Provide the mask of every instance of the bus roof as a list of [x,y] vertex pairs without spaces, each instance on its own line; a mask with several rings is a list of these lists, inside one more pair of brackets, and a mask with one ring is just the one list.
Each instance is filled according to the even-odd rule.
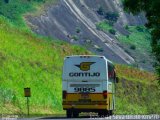
[[72,58],[77,57],[84,58],[97,57],[102,58],[108,61],[109,63],[114,64],[104,56],[98,55],[73,55],[71,56],[67,56],[64,58]]

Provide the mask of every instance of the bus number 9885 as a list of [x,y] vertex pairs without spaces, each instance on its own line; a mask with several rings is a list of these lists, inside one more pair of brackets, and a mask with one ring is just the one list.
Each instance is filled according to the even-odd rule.
[[95,92],[95,88],[74,88],[74,92]]

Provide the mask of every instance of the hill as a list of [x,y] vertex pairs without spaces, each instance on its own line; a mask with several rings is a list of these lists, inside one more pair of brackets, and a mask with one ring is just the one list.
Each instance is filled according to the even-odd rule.
[[[0,70],[0,105],[2,109],[0,109],[0,113],[24,114],[27,112],[26,107],[26,99],[24,96],[23,90],[26,86],[31,88],[30,109],[31,109],[30,114],[49,114],[60,113],[62,112],[61,97],[61,75],[63,62],[63,58],[67,55],[88,54],[92,54],[81,47],[74,45],[74,46],[64,42],[60,42],[56,40],[51,40],[47,38],[41,37],[27,31],[19,29],[9,23],[7,19],[1,17],[0,20]],[[160,113],[158,106],[159,102],[159,94],[155,79],[155,75],[138,69],[121,65],[116,65],[116,68],[120,81],[117,85],[117,103],[116,105],[117,109],[116,114],[143,114]]]
[[[43,13],[37,16],[31,15],[31,14],[25,17],[28,24],[33,31],[38,34],[45,36],[49,36],[53,38],[58,38],[73,44],[83,45],[89,50],[96,54],[103,55],[109,59],[117,63],[122,64],[130,64],[135,65],[142,69],[150,71],[154,71],[153,68],[153,64],[154,60],[151,54],[150,39],[150,35],[149,31],[143,26],[147,21],[144,14],[142,12],[136,16],[127,13],[123,10],[123,6],[121,0],[91,0],[93,1],[87,0],[64,0],[62,1],[58,1],[56,5],[52,5],[46,9]],[[143,44],[145,44],[145,48]]]
[[135,114],[133,115],[142,114],[160,114],[160,110],[158,106],[159,106],[160,100],[160,90],[159,92],[160,87],[157,83],[156,76],[152,73],[151,73],[131,67],[132,66],[116,65],[116,71],[120,80],[120,81],[117,85],[117,90],[116,94],[117,102],[116,106],[117,106],[116,114]]
[[75,54],[88,54],[90,53],[81,47],[75,45],[71,46],[67,43],[63,42],[59,42],[55,40],[50,40],[46,38],[42,38],[35,35],[31,33],[17,28],[7,22],[8,20],[4,18],[0,18],[0,67],[0,105],[2,109],[0,109],[0,113],[19,113],[21,114],[26,112],[26,108],[25,106],[26,100],[24,97],[24,93],[23,89],[26,87],[30,87],[32,91],[32,96],[30,99],[31,110],[32,109],[31,113],[49,113],[53,111],[61,110],[61,76],[63,60],[65,56]]

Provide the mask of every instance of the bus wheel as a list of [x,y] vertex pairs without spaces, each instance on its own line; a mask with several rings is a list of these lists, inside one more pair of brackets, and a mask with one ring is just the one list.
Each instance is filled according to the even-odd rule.
[[67,118],[71,118],[72,116],[72,111],[71,110],[67,110],[66,112]]
[[108,111],[100,111],[102,112],[98,112],[98,116],[104,118],[104,117],[108,117]]
[[110,116],[111,115],[112,117],[113,113],[113,110],[109,110],[108,112]]
[[80,115],[79,114],[78,112],[73,112],[73,117],[76,118]]
[[98,112],[98,117],[103,118],[101,117],[105,117],[104,116],[103,112]]

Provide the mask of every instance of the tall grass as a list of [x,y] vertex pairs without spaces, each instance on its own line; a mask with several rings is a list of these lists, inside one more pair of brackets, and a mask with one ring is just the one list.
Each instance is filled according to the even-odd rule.
[[151,48],[150,44],[151,38],[149,31],[150,30],[148,30],[143,26],[130,26],[129,25],[128,30],[130,33],[130,35],[126,36],[119,34],[117,37],[117,38],[121,43],[133,46],[133,45],[136,46],[136,50],[142,53],[151,52]]
[[157,76],[153,73],[142,70],[140,70],[137,68],[136,68],[129,66],[116,64],[116,71],[119,77],[128,79],[129,80],[134,81],[138,81],[143,82],[147,84],[151,84],[154,83],[152,84],[156,83]]
[[156,80],[157,76],[153,73],[152,73],[142,70],[137,69],[130,66],[122,65],[118,65],[117,63],[116,67],[116,71],[117,75],[119,78],[120,79],[118,84],[116,86],[116,114],[140,114],[159,114],[160,112],[160,110],[158,106],[160,105],[160,93],[159,89],[160,89],[157,83],[158,81]]
[[42,113],[44,114],[49,112],[47,111],[53,112],[62,110],[61,103],[61,75],[63,60],[65,56],[73,54],[90,54],[86,50],[80,47],[76,46],[71,46],[64,42],[57,42],[49,40],[45,40],[41,38],[31,34],[30,33],[16,28],[12,26],[5,22],[5,18],[0,18],[0,77],[0,99],[1,99],[0,103],[3,109],[0,109],[0,113],[26,113],[26,100],[24,97],[24,93],[23,89],[26,87],[31,87],[31,95],[30,99],[31,113]]

